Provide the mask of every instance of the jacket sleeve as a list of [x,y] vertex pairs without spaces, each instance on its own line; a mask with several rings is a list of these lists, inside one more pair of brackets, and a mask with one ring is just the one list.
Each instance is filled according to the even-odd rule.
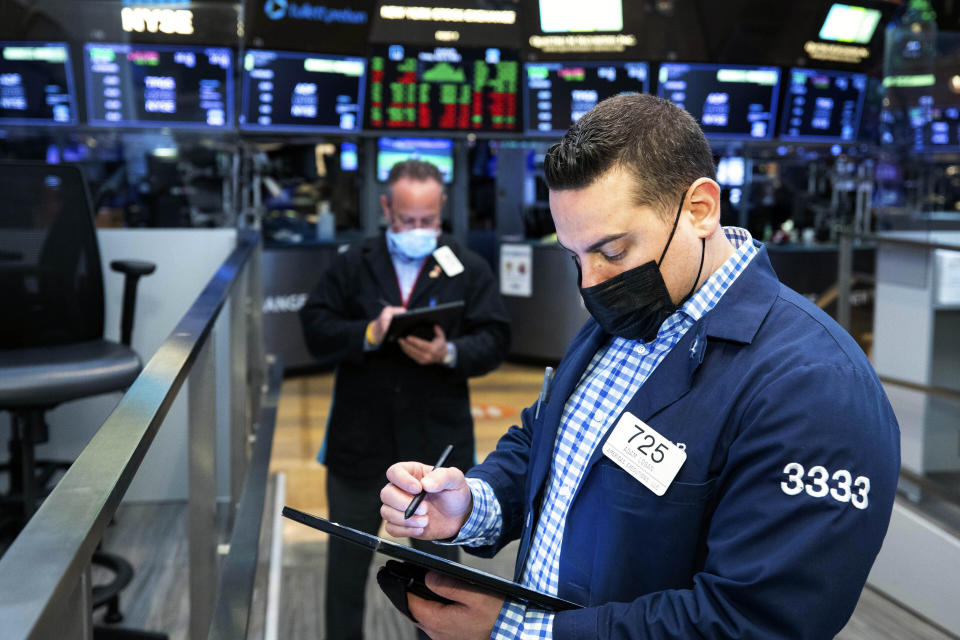
[[488,265],[481,259],[475,259],[470,266],[471,276],[468,282],[465,297],[466,308],[460,335],[450,340],[457,348],[457,359],[454,369],[464,377],[478,376],[490,372],[500,364],[506,355],[510,342],[510,324],[496,282]]
[[834,637],[851,615],[888,526],[899,469],[899,432],[894,415],[876,378],[864,371],[824,364],[796,368],[765,385],[752,399],[745,399],[739,432],[729,447],[727,462],[719,473],[717,506],[707,529],[707,554],[703,570],[694,575],[691,588],[650,593],[630,603],[614,603],[557,614],[553,629],[555,638],[645,639],[692,638],[821,640]]
[[362,360],[364,334],[370,319],[351,317],[348,305],[350,273],[351,269],[349,254],[359,249],[353,248],[348,252],[338,255],[333,265],[325,272],[300,311],[301,324],[305,341],[310,352],[322,366],[332,366],[344,361],[352,361],[358,363]]

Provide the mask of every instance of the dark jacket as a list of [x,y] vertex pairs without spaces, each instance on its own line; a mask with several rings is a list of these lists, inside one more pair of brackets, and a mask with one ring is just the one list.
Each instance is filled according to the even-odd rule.
[[382,233],[340,254],[310,296],[300,313],[305,339],[310,351],[322,364],[337,365],[333,401],[327,426],[326,451],[320,456],[330,470],[342,476],[370,479],[382,476],[389,465],[401,460],[418,460],[432,465],[448,443],[455,446],[447,465],[468,468],[474,463],[473,421],[470,412],[467,378],[487,373],[498,366],[506,354],[510,338],[509,322],[492,271],[484,260],[446,235],[440,235],[438,246],[449,246],[466,269],[451,279],[440,269],[432,256],[427,258],[407,302],[410,309],[461,300],[467,305],[459,322],[442,327],[448,340],[456,344],[457,358],[454,369],[441,365],[421,366],[405,355],[395,343],[386,343],[375,351],[363,352],[364,333],[369,322],[377,317],[386,303],[402,305],[397,277]]
[[[817,307],[778,282],[763,248],[710,312],[688,330],[624,408],[671,441],[685,444],[687,459],[664,495],[659,497],[601,452],[610,430],[594,451],[565,521],[559,567],[559,596],[588,607],[556,614],[553,638],[595,638],[607,640],[696,638],[821,640],[836,635],[852,613],[888,526],[899,470],[899,432],[896,419],[869,361],[849,335]],[[531,409],[523,411],[522,427],[512,427],[487,459],[467,474],[490,482],[503,510],[502,536],[494,545],[474,551],[490,555],[512,539],[520,538],[516,577],[522,573],[537,520],[537,499],[551,468],[555,440],[564,405],[595,353],[610,337],[591,319],[576,337],[557,370],[547,403],[534,421]]]

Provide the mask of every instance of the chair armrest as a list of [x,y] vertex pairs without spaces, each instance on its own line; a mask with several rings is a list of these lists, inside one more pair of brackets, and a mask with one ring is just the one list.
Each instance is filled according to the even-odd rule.
[[124,274],[124,289],[121,322],[121,343],[129,347],[131,343],[136,299],[136,291],[139,277],[152,274],[157,266],[153,263],[144,261],[128,260],[115,260],[110,263],[111,269]]
[[111,269],[129,276],[130,275],[142,276],[152,274],[155,270],[157,266],[153,263],[144,261],[128,260],[115,260],[110,262]]

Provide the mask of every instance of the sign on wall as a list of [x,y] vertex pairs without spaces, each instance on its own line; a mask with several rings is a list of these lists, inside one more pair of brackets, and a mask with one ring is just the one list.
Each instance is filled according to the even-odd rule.
[[500,248],[500,282],[501,294],[505,296],[524,297],[531,297],[533,292],[533,278],[532,274],[533,260],[532,246],[528,244],[502,244]]

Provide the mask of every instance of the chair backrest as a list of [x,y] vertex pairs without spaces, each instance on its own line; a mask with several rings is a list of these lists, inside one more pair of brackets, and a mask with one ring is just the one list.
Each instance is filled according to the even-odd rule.
[[0,316],[0,350],[72,343],[102,338],[104,326],[103,278],[89,195],[82,173],[77,166],[0,162]]

